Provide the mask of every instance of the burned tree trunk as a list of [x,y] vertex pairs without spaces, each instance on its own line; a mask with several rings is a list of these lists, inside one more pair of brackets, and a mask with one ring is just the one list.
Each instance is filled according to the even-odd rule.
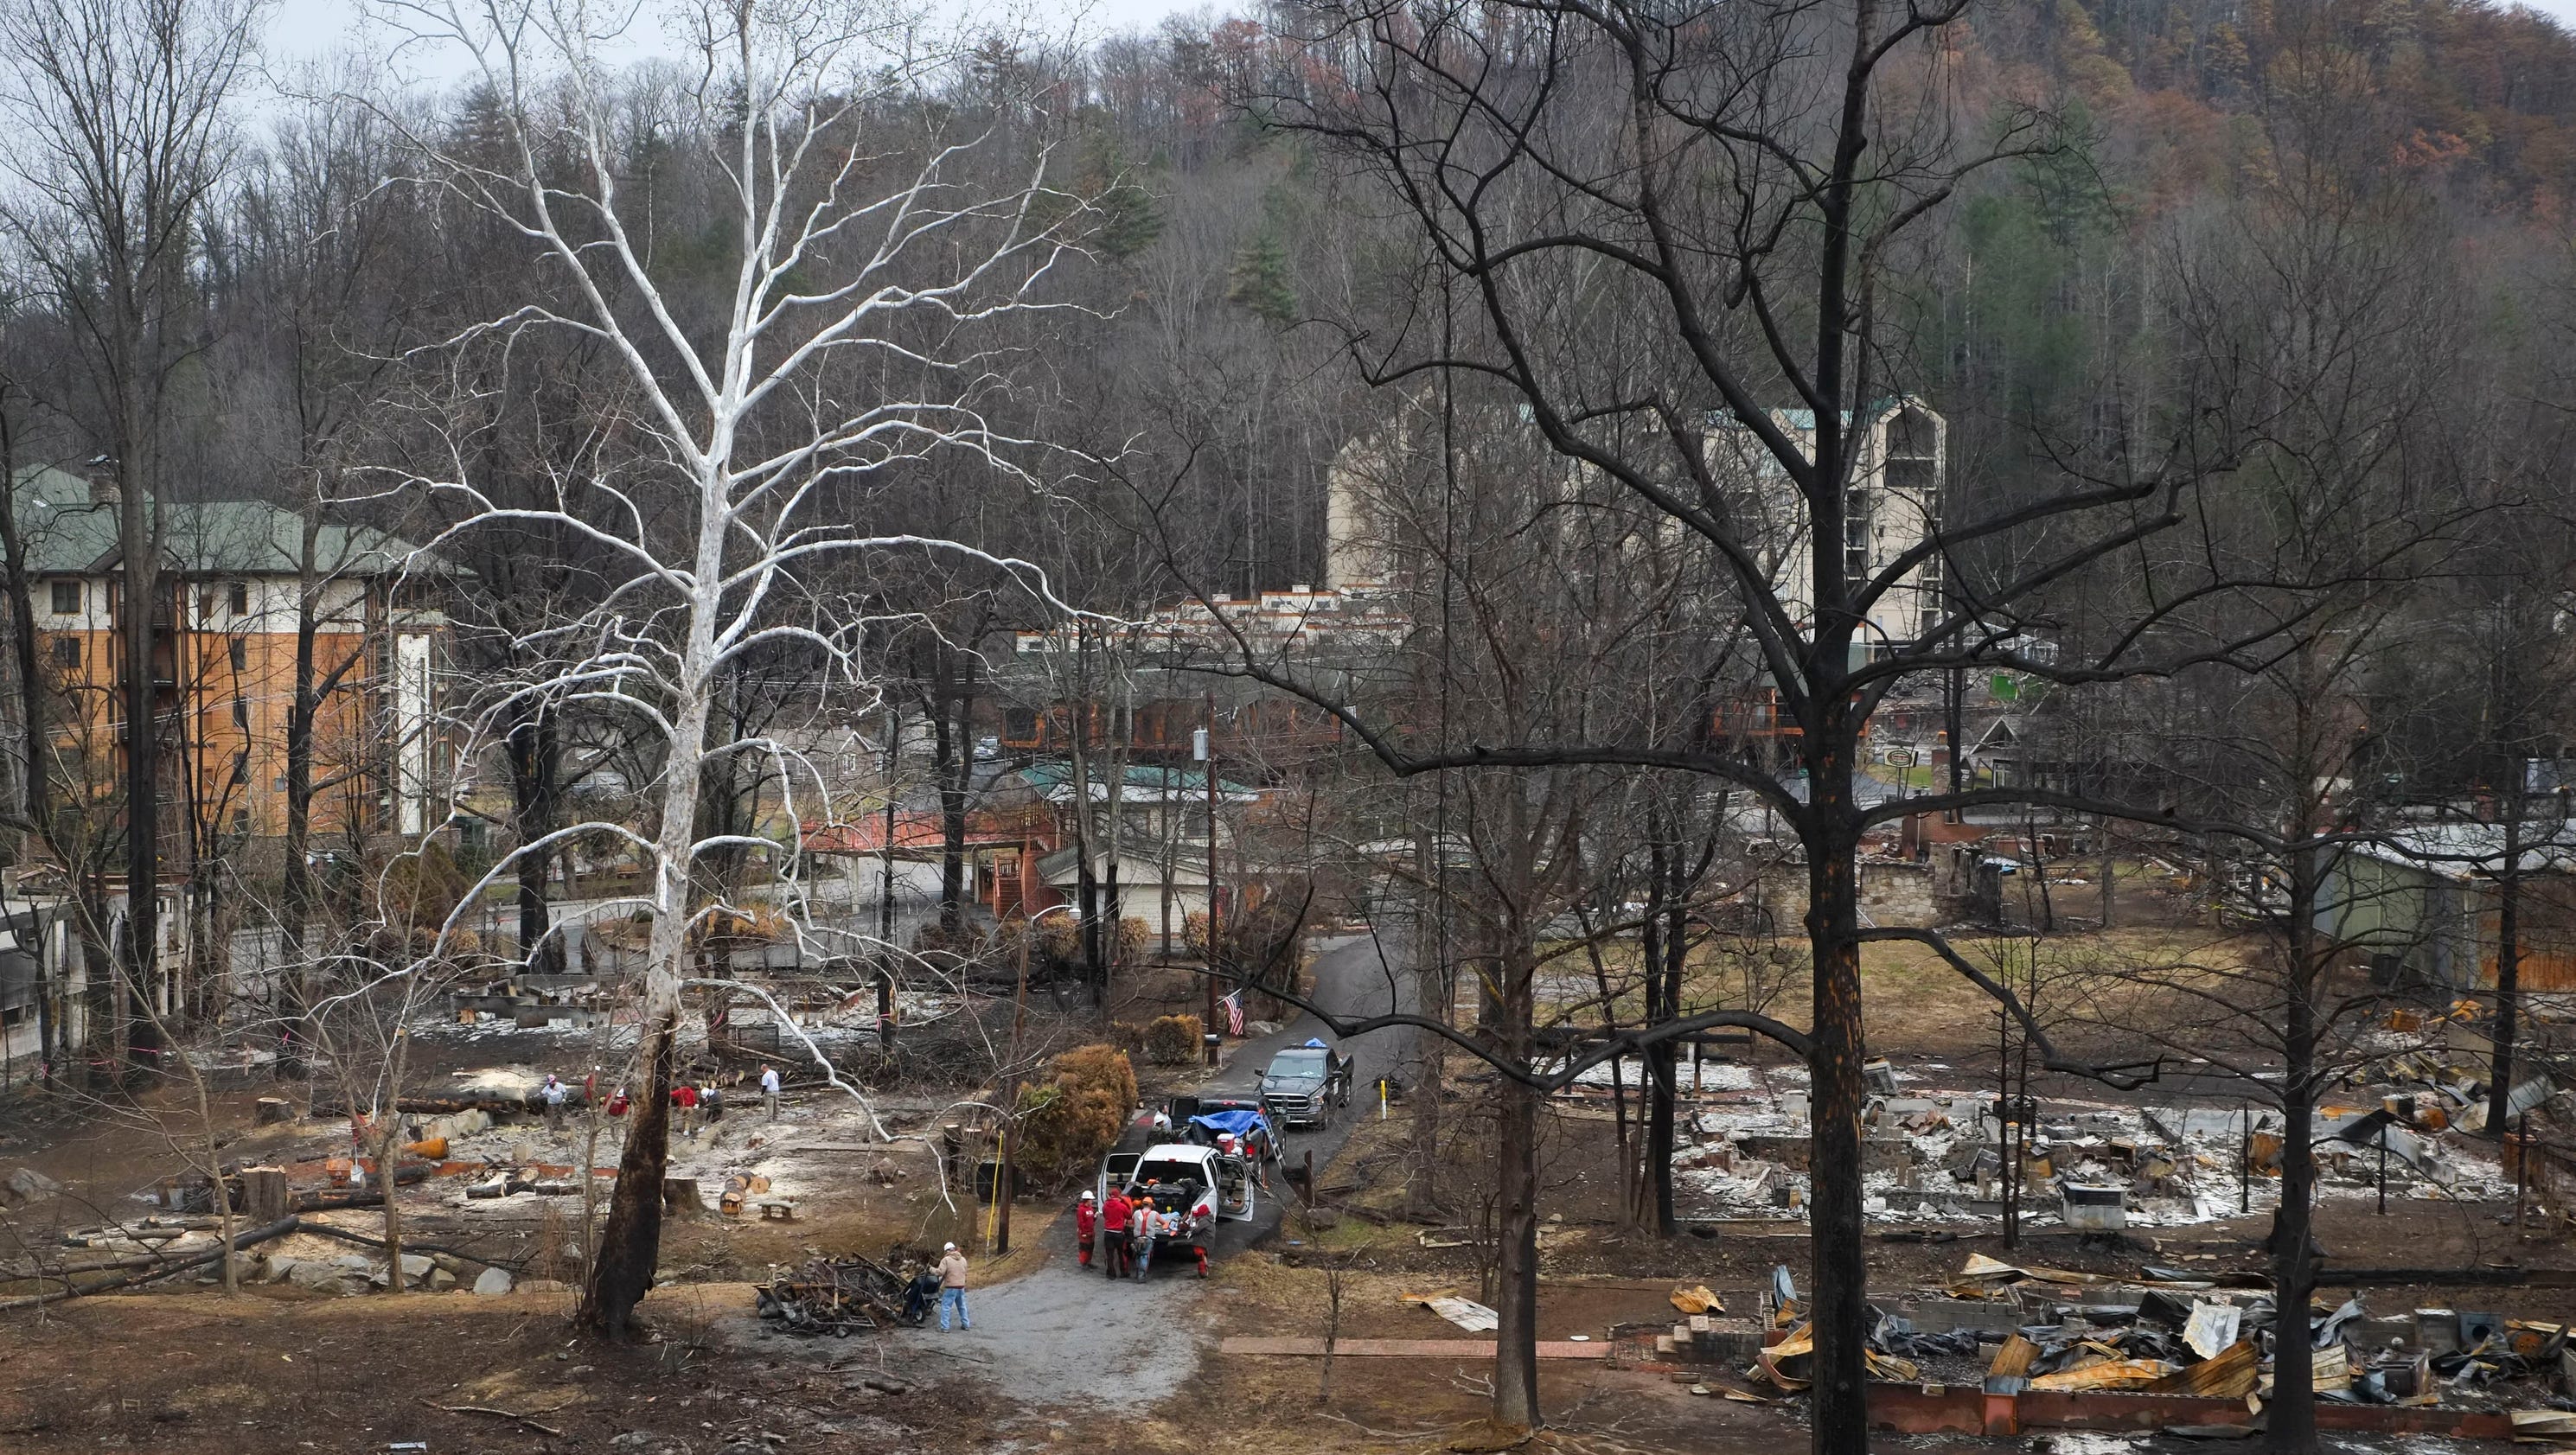
[[10,619],[10,651],[19,690],[20,767],[19,802],[11,807],[23,812],[26,832],[41,837],[51,834],[48,765],[51,753],[49,691],[42,669],[26,546],[17,517],[17,460],[14,429],[4,401],[0,401],[0,500],[0,584],[5,584],[7,609]]
[[1852,775],[1850,758],[1832,752],[1817,754],[1811,766],[1812,836],[1808,844],[1810,907],[1806,922],[1813,949],[1811,1092],[1814,1385],[1814,1448],[1820,1451],[1860,1451],[1868,1449],[1866,1342],[1868,1325],[1860,1133],[1864,1048],[1857,926],[1856,837],[1850,830]]
[[[1525,1430],[1540,1423],[1536,1333],[1538,1286],[1538,1141],[1542,1096],[1518,1080],[1505,1078],[1499,1082],[1497,1170],[1497,1350],[1491,1415],[1497,1424]],[[1500,1014],[1495,1028],[1508,1064],[1527,1066],[1531,1055],[1535,960],[1524,936],[1515,934],[1495,966]]]
[[[1644,1024],[1652,1025],[1678,1018],[1687,959],[1687,870],[1679,843],[1666,844],[1659,836],[1650,853],[1652,880],[1644,949]],[[1643,1161],[1650,1197],[1651,1231],[1668,1237],[1676,1231],[1672,1163],[1677,1141],[1677,1044],[1663,1039],[1646,1049],[1643,1094],[1646,1098]]]
[[631,1331],[632,1314],[652,1285],[657,1270],[664,1181],[668,1166],[670,1095],[675,1072],[677,1015],[666,1013],[648,1027],[640,1053],[644,1084],[631,1109],[632,1123],[621,1158],[611,1202],[590,1267],[583,1300],[584,1321],[611,1339],[624,1339]]
[[2313,1235],[2314,1197],[2317,1177],[2314,1138],[2315,1006],[2303,989],[2287,996],[2282,1100],[2281,1201],[2268,1243],[2281,1322],[2274,1343],[2274,1397],[2267,1411],[2269,1420],[2267,1448],[2283,1455],[2302,1455],[2316,1448],[2312,1348],[2308,1335],[2308,1312],[2318,1278],[2318,1257]]
[[553,848],[528,850],[526,846],[544,838],[558,826],[560,761],[558,723],[545,703],[522,699],[514,701],[505,739],[512,788],[514,825],[521,852],[516,864],[517,954],[533,973],[557,973],[564,965],[566,952],[552,930],[549,882],[560,856]]

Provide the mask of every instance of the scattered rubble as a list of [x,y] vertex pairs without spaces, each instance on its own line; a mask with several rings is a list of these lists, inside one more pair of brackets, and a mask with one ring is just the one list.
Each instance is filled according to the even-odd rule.
[[[2245,1105],[2151,1105],[2068,1099],[2050,1102],[2027,1134],[2027,1158],[2020,1172],[2025,1226],[2059,1225],[2094,1233],[2198,1224],[2278,1205],[2278,1119]],[[2447,1201],[2510,1201],[2517,1193],[2513,1170],[2490,1143],[2462,1132],[2482,1115],[2475,1073],[2417,1051],[2378,1063],[2359,1104],[2319,1108],[2321,1198],[2387,1197]],[[1874,1064],[1862,1146],[1866,1216],[1881,1223],[1971,1223],[2001,1219],[2004,1139],[1992,1091],[1916,1089],[1900,1085],[1910,1074]],[[1808,1098],[1803,1091],[1769,1086],[1794,1079],[1784,1067],[1689,1096],[1685,1141],[1675,1148],[1676,1183],[1695,1198],[1702,1215],[1733,1220],[1801,1220],[1809,1194]],[[2529,1093],[2537,1106],[2554,1094],[2536,1077]]]
[[1458,1296],[1454,1289],[1444,1289],[1434,1292],[1401,1294],[1401,1302],[1422,1306],[1439,1315],[1464,1332],[1473,1333],[1493,1333],[1499,1328],[1499,1317],[1495,1310],[1474,1301]]

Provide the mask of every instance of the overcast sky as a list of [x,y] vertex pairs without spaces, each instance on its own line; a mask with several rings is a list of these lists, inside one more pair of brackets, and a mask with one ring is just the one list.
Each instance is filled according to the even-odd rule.
[[[380,53],[394,43],[385,33],[366,29],[362,0],[280,0],[270,37],[271,56],[277,60],[313,59],[353,46]],[[1085,2],[1089,7],[1086,29],[1095,34],[1148,26],[1173,13],[1210,8],[1206,0],[1009,0],[1008,8],[1051,30],[1071,22]],[[407,57],[411,72],[436,77],[454,75],[462,62],[415,51]],[[2576,28],[2576,0],[2522,0],[2528,6]],[[999,4],[981,7],[1000,10]]]
[[[279,0],[268,39],[271,60],[283,62],[316,59],[350,47],[381,56],[402,41],[400,34],[369,24],[364,0]],[[1083,16],[1085,30],[1096,35],[1149,26],[1171,14],[1215,7],[1210,0],[954,0],[933,0],[940,8],[961,14],[976,9],[1055,31]],[[434,78],[459,74],[464,64],[461,58],[411,47],[399,59],[412,74]],[[639,28],[637,54],[659,43],[649,18]],[[2576,0],[2558,0],[2575,11]],[[648,12],[658,8],[648,1],[642,8]]]

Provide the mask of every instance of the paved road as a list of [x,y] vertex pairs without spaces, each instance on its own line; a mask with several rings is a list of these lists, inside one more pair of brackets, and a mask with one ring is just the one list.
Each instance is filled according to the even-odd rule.
[[[977,1324],[973,1332],[942,1335],[934,1328],[914,1337],[935,1351],[943,1338],[990,1369],[1019,1399],[1033,1403],[1085,1400],[1112,1406],[1146,1405],[1176,1392],[1195,1370],[1203,1342],[1196,1316],[1202,1284],[1188,1276],[1188,1263],[1176,1261],[1143,1285],[1108,1280],[1102,1272],[1078,1268],[1070,1219],[1059,1219],[1048,1235],[1048,1260],[1033,1272],[969,1299]],[[1342,1017],[1381,1014],[1412,1003],[1409,976],[1389,966],[1376,939],[1356,936],[1323,942],[1315,968],[1315,1000]],[[1242,1043],[1210,1089],[1231,1093],[1249,1092],[1274,1051],[1322,1033],[1312,1016],[1304,1016],[1271,1035]],[[1278,1229],[1286,1188],[1273,1176],[1280,1198],[1263,1199],[1252,1222],[1224,1224],[1210,1251],[1214,1261],[1239,1253]],[[1327,1128],[1287,1136],[1283,1161],[1312,1153],[1319,1169],[1341,1146],[1366,1112],[1356,1091],[1351,1106]],[[1349,1043],[1356,1080],[1365,1085],[1393,1069],[1404,1049],[1405,1034],[1388,1030]]]
[[[1345,1019],[1413,1009],[1410,975],[1386,963],[1392,947],[1375,937],[1359,935],[1324,941],[1315,966],[1314,1000]],[[1354,1058],[1352,1106],[1336,1112],[1329,1127],[1284,1134],[1281,1165],[1302,1160],[1310,1151],[1319,1170],[1336,1154],[1363,1118],[1375,1115],[1374,1093],[1363,1094],[1379,1077],[1395,1072],[1407,1046],[1405,1032],[1385,1031],[1363,1036],[1341,1048]],[[1220,1094],[1251,1096],[1263,1070],[1277,1050],[1326,1034],[1321,1023],[1310,1015],[1301,1015],[1274,1034],[1243,1042],[1209,1089]],[[1211,1254],[1219,1257],[1261,1240],[1277,1228],[1289,1194],[1282,1177],[1274,1172],[1271,1183],[1279,1195],[1265,1202],[1252,1222],[1228,1225]]]

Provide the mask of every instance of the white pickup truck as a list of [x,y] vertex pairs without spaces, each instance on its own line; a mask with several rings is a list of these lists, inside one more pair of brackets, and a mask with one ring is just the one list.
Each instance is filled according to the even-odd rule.
[[1250,1221],[1255,1217],[1256,1183],[1248,1158],[1229,1156],[1201,1144],[1154,1143],[1139,1152],[1112,1152],[1104,1162],[1096,1193],[1103,1206],[1111,1189],[1142,1189],[1163,1212],[1180,1211],[1182,1230],[1175,1242],[1204,1246],[1219,1221]]

